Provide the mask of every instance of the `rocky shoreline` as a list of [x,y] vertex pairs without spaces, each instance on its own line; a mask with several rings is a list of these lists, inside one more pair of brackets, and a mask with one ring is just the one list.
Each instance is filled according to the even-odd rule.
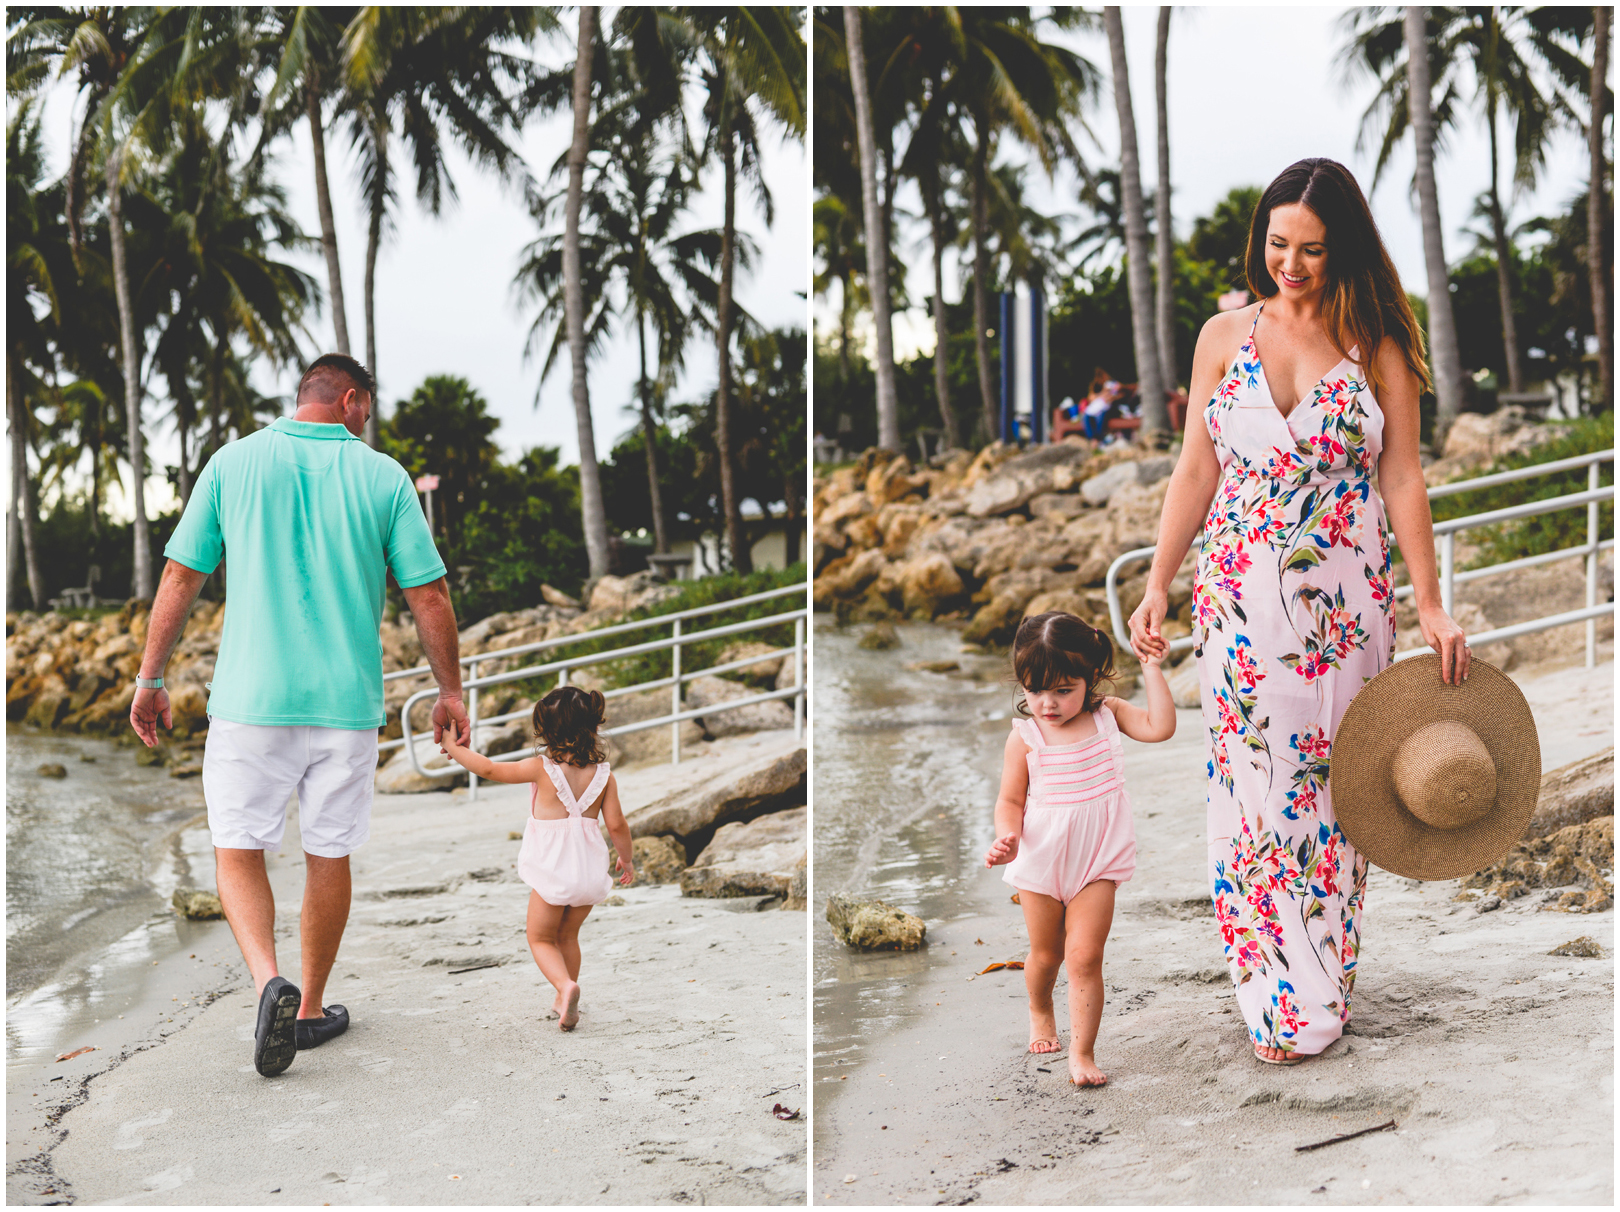
[[[1104,583],[1108,567],[1121,553],[1155,544],[1166,488],[1181,448],[1164,453],[1124,442],[1102,447],[1072,435],[1062,442],[1023,451],[997,443],[973,455],[953,450],[917,467],[908,457],[876,449],[816,479],[813,503],[813,601],[841,622],[933,620],[961,625],[964,645],[1004,648],[1023,617],[1053,609],[1067,610],[1111,632]],[[1463,584],[1457,589],[1457,619],[1471,634],[1584,604],[1584,581],[1576,560]],[[1442,459],[1427,459],[1425,478],[1432,486],[1483,472],[1496,460],[1560,437],[1565,427],[1532,422],[1515,406],[1487,415],[1466,414],[1452,427]],[[1482,655],[1501,667],[1559,658],[1572,643],[1584,642],[1584,626],[1577,624],[1494,646]],[[1189,634],[1195,555],[1191,551],[1171,583],[1164,632],[1171,639]],[[1146,561],[1123,569],[1118,590],[1127,617],[1145,592]],[[1405,600],[1396,609],[1403,642],[1416,640],[1415,613]],[[1613,594],[1613,555],[1601,559],[1602,593]],[[1459,567],[1473,554],[1465,533],[1457,542]],[[1122,674],[1135,672],[1134,658],[1126,651],[1116,654]],[[1600,638],[1612,644],[1612,620],[1599,621]]]

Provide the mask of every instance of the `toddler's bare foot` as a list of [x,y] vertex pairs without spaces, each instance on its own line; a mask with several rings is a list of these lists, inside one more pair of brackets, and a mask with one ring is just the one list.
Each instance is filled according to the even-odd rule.
[[1030,1011],[1030,1035],[1028,1049],[1030,1053],[1045,1054],[1058,1052],[1062,1050],[1058,1035],[1054,1013],[1051,1008],[1041,1011],[1032,1007]]
[[1094,1057],[1071,1052],[1069,1067],[1072,1084],[1083,1087],[1101,1086],[1107,1084],[1107,1077],[1096,1065]]
[[564,1031],[572,1031],[577,1024],[579,1016],[578,1011],[581,990],[578,982],[570,982],[559,994],[559,999],[562,1003],[560,1010],[560,1028]]

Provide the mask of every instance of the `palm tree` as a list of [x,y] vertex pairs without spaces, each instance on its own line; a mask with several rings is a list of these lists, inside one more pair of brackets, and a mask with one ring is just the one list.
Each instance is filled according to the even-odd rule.
[[[375,378],[378,374],[375,314],[375,276],[380,247],[397,194],[393,149],[401,143],[415,169],[417,201],[431,214],[440,215],[445,199],[455,200],[456,186],[448,171],[444,135],[448,134],[474,159],[509,182],[526,176],[521,157],[504,137],[521,123],[515,100],[532,75],[532,63],[514,50],[540,32],[551,32],[557,25],[555,8],[530,6],[469,9],[365,6],[341,34],[345,88],[339,112],[348,116],[367,212],[367,242],[363,288],[366,364]],[[368,441],[376,446],[377,410],[368,421]]]
[[342,104],[342,67],[339,54],[341,32],[360,15],[356,6],[310,6],[273,7],[271,37],[281,50],[276,74],[262,109],[261,149],[270,138],[288,131],[299,116],[307,120],[310,132],[322,250],[326,266],[336,352],[351,353],[329,178],[326,163],[324,105],[334,94]]
[[[1556,42],[1559,34],[1575,34],[1578,23],[1517,6],[1428,8],[1429,54],[1434,139],[1462,120],[1465,86],[1469,86],[1485,120],[1490,152],[1490,172],[1486,211],[1492,230],[1507,375],[1511,392],[1523,390],[1522,364],[1514,314],[1513,257],[1500,190],[1499,112],[1511,120],[1514,128],[1514,186],[1519,189],[1533,189],[1558,125],[1579,125],[1570,94],[1581,86],[1583,68]],[[1404,19],[1392,20],[1383,9],[1354,9],[1346,19],[1350,62],[1369,70],[1379,81],[1379,91],[1363,117],[1362,141],[1383,126],[1373,180],[1374,187],[1410,123],[1409,74],[1402,60],[1406,47]],[[1537,83],[1537,74],[1546,76],[1551,89]]]
[[829,192],[815,200],[812,210],[813,244],[821,265],[814,277],[812,287],[817,295],[825,295],[836,281],[840,288],[839,333],[839,381],[847,385],[851,374],[851,329],[862,295],[856,280],[865,264],[862,226],[842,197]]
[[1155,63],[1155,83],[1158,143],[1158,177],[1156,229],[1156,331],[1162,385],[1168,391],[1176,388],[1176,354],[1174,330],[1173,263],[1173,231],[1171,217],[1171,191],[1167,99],[1167,55],[1171,8],[1161,5],[1158,15]]
[[[1097,92],[1097,72],[1082,56],[1038,39],[1035,19],[1027,7],[968,8],[948,8],[955,63],[952,78],[972,128],[971,209],[974,244],[973,289],[975,340],[985,436],[993,441],[999,426],[999,403],[992,373],[988,340],[990,273],[989,179],[993,144],[1004,127],[1031,147],[1049,172],[1061,154],[1079,163],[1080,156],[1067,127],[1071,121],[1083,124],[1081,104]],[[1066,24],[1077,25],[1089,19],[1082,9],[1065,13]]]
[[1594,323],[1599,349],[1598,411],[1612,410],[1614,398],[1613,342],[1608,284],[1613,265],[1603,254],[1609,248],[1608,229],[1611,207],[1608,203],[1610,192],[1604,189],[1605,166],[1603,128],[1608,106],[1607,77],[1611,12],[1608,6],[1593,7],[1594,54],[1591,72],[1588,131],[1590,161],[1588,199],[1588,266]]
[[878,203],[877,154],[867,67],[862,41],[860,9],[855,6],[843,6],[846,49],[856,120],[866,238],[866,259],[875,330],[875,353],[876,403],[879,426],[879,446],[889,450],[899,451],[901,443],[896,396],[888,273],[889,245],[883,213]]
[[1142,414],[1141,439],[1148,443],[1168,430],[1168,413],[1161,372],[1149,259],[1149,244],[1142,198],[1137,141],[1119,6],[1106,6],[1104,11],[1111,57],[1121,144],[1121,176],[1127,246],[1129,295],[1131,303],[1133,338]]
[[1416,152],[1416,183],[1419,200],[1428,283],[1429,342],[1437,402],[1434,436],[1435,446],[1440,447],[1462,403],[1462,371],[1450,295],[1434,171],[1434,116],[1431,107],[1431,83],[1424,10],[1420,5],[1405,8],[1403,31],[1407,62],[1408,102]]
[[595,449],[587,377],[587,344],[585,332],[585,304],[581,286],[579,225],[583,196],[584,174],[590,139],[591,80],[598,9],[594,6],[579,7],[576,59],[573,71],[573,134],[568,157],[568,178],[563,255],[566,324],[572,367],[573,400],[578,434],[582,518],[591,578],[598,578],[608,573],[610,559],[606,516]]
[[718,371],[715,423],[727,544],[733,568],[743,573],[752,572],[751,550],[741,518],[730,429],[731,419],[734,270],[736,261],[736,195],[739,174],[751,180],[769,226],[775,214],[761,170],[759,124],[766,117],[780,123],[788,134],[802,139],[805,129],[805,47],[799,11],[787,6],[718,6],[681,9],[681,16],[697,54],[704,88],[705,151],[720,157],[725,181],[716,332]]

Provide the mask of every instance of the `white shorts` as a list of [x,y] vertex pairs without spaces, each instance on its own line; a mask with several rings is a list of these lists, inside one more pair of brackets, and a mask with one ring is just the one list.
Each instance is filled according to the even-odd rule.
[[306,853],[335,859],[349,855],[367,840],[378,756],[377,731],[311,726],[266,726],[239,723],[211,717],[205,748],[202,779],[213,846],[217,848],[269,850],[279,847],[283,836],[289,799],[297,793],[302,846]]

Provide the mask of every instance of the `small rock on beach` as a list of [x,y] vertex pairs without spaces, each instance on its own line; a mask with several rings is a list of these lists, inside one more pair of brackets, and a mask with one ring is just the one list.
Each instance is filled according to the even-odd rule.
[[827,919],[834,932],[846,945],[863,950],[916,950],[924,943],[927,925],[921,918],[881,901],[863,901],[841,895],[834,895],[827,902]]
[[171,902],[176,912],[181,916],[191,920],[216,920],[223,917],[223,909],[219,897],[213,892],[195,889],[177,889],[173,894]]

